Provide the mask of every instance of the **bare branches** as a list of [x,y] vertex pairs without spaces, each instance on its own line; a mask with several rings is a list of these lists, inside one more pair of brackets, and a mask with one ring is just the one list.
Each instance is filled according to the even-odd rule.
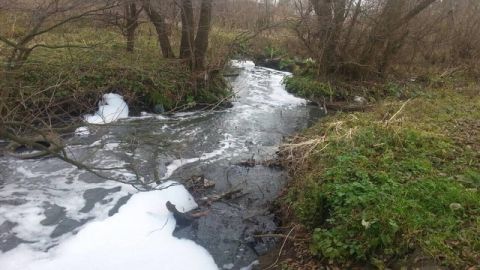
[[[91,16],[95,15],[99,12],[113,8],[119,5],[117,2],[98,7],[98,5],[86,5],[73,1],[71,3],[59,6],[57,1],[50,1],[42,8],[37,8],[36,10],[32,10],[25,16],[31,16],[30,29],[16,41],[13,41],[4,36],[0,35],[0,41],[12,48],[11,49],[10,57],[7,60],[7,68],[14,69],[21,67],[28,58],[33,50],[39,47],[50,48],[74,48],[74,46],[69,45],[56,45],[36,44],[30,47],[29,45],[37,37],[54,30],[69,23]],[[51,24],[47,25],[49,21]]]
[[92,166],[69,157],[63,145],[61,145],[57,142],[50,140],[48,135],[45,131],[29,126],[27,128],[31,129],[36,133],[43,137],[43,139],[50,144],[55,145],[55,148],[51,148],[34,140],[19,136],[7,130],[7,126],[18,125],[26,126],[25,124],[16,122],[12,123],[0,123],[0,138],[4,138],[20,145],[28,146],[34,149],[38,149],[51,156],[59,159],[76,167],[81,170],[84,170],[102,179],[121,183],[131,185],[137,189],[149,190],[154,188],[148,185],[154,182],[146,183],[137,176],[135,181],[109,176],[103,173],[104,171],[125,170],[129,167],[109,167],[105,168]]

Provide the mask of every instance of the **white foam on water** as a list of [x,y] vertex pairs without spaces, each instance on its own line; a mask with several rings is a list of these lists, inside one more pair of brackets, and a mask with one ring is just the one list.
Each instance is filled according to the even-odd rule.
[[113,122],[119,119],[126,118],[128,117],[129,110],[128,106],[121,95],[116,94],[112,93],[108,93],[103,95],[102,101],[99,104],[99,109],[95,114],[91,115],[87,115],[84,117],[86,122],[93,124],[104,124]]
[[[185,158],[173,160],[167,165],[165,175],[160,179],[165,180],[172,176],[175,171],[180,168],[188,164],[200,161],[214,161],[216,157],[219,157],[226,153],[226,150],[230,148],[235,149],[235,151],[240,151],[245,149],[238,144],[237,140],[233,139],[230,134],[224,134],[225,139],[219,143],[220,147],[212,152],[204,153],[199,157],[185,159]],[[230,155],[236,155],[233,151]]]
[[218,269],[211,255],[202,247],[189,240],[175,238],[172,234],[176,225],[175,219],[166,207],[166,202],[169,201],[176,205],[177,209],[183,212],[197,208],[196,203],[185,187],[170,181],[163,184],[165,189],[135,194],[115,215],[104,220],[89,223],[76,235],[58,245],[47,252],[36,251],[23,244],[15,249],[0,255],[0,269],[5,270],[55,270],[59,269],[80,270],[123,270],[140,269],[144,270],[155,269],[175,270],[196,269],[203,270]]
[[[44,250],[59,243],[68,238],[80,228],[67,231],[59,237],[52,238],[51,234],[56,228],[60,220],[55,221],[52,225],[42,225],[41,221],[45,219],[45,207],[47,203],[61,207],[65,213],[65,217],[60,216],[61,220],[68,218],[79,222],[88,219],[102,219],[108,216],[109,210],[113,208],[119,198],[135,192],[134,188],[129,185],[123,185],[115,182],[93,183],[87,183],[79,180],[78,170],[72,166],[65,167],[52,170],[44,169],[45,163],[53,160],[33,161],[13,161],[8,168],[11,172],[12,181],[5,184],[0,190],[0,199],[18,199],[20,203],[4,204],[0,207],[0,224],[6,221],[16,224],[11,231],[15,236],[28,242],[29,247],[36,250]],[[87,212],[80,211],[86,206],[86,201],[83,195],[86,190],[99,187],[109,189],[121,187],[119,191],[110,193],[104,198],[102,203],[97,203]]]
[[107,150],[112,151],[117,148],[119,147],[120,143],[108,143],[104,145],[104,149]]
[[255,67],[255,63],[252,61],[248,60],[242,61],[244,60],[231,60],[231,62],[230,62],[232,66],[238,68],[251,69]]
[[224,269],[229,270],[233,269],[234,265],[233,263],[227,263],[229,264],[225,264],[221,267]]
[[172,116],[177,117],[185,117],[194,115],[198,113],[199,112],[178,112],[180,113],[176,113]]
[[252,79],[248,82],[249,94],[247,98],[250,104],[267,105],[262,107],[263,110],[267,110],[279,107],[294,107],[304,105],[306,104],[306,100],[295,96],[287,92],[283,84],[284,77],[291,75],[289,72],[281,72],[266,68],[260,67],[258,70],[268,73],[268,76],[263,75],[262,77],[267,77],[264,82],[267,85],[262,85],[258,83],[258,80],[253,78],[258,75],[252,74],[248,74]]
[[[129,108],[126,102],[124,101],[122,96],[117,94],[112,93],[108,93],[103,95],[102,99],[99,103],[99,108],[94,114],[90,115],[85,115],[84,118],[85,122],[92,124],[105,124],[110,123],[116,121],[120,119],[128,118]],[[86,127],[78,127],[75,132],[76,135],[81,136],[89,135],[89,129]]]
[[250,264],[244,267],[240,268],[240,270],[252,270],[254,266],[260,265],[260,262],[257,260],[254,261]]
[[78,127],[75,131],[75,135],[78,136],[86,136],[90,134],[90,132],[88,128],[89,127],[81,126],[83,127]]
[[[258,113],[258,111],[271,112],[277,108],[288,108],[306,105],[306,100],[297,97],[287,92],[283,84],[284,78],[292,74],[288,72],[285,72],[263,67],[255,67],[255,64],[251,61],[237,61],[235,60],[230,63],[234,67],[245,69],[246,71],[241,74],[242,79],[234,83],[236,87],[233,88],[239,89],[243,94],[239,101],[234,103],[238,106],[247,105],[251,107],[246,109],[254,113]],[[240,111],[240,113],[248,115],[248,112]]]
[[295,96],[287,92],[284,87],[282,83],[286,75],[284,74],[272,74],[270,78],[270,86],[273,90],[269,97],[272,101],[272,105],[284,106],[285,105],[295,106],[302,105],[306,104],[306,100]]

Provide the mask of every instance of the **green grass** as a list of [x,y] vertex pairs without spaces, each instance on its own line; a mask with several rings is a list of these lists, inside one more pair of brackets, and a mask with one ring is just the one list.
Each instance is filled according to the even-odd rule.
[[320,101],[324,99],[332,99],[335,95],[333,87],[328,83],[321,82],[312,78],[308,76],[291,76],[285,78],[283,82],[288,92],[314,101],[319,100]]
[[[323,119],[315,126],[304,132],[303,142],[318,142],[314,151],[305,158],[289,166],[296,174],[284,203],[291,206],[299,221],[311,229],[311,249],[319,258],[341,264],[352,262],[370,263],[380,267],[407,257],[415,252],[419,252],[437,263],[456,268],[476,265],[480,260],[480,131],[480,87],[472,85],[460,88],[430,89],[405,103],[391,99],[380,104],[372,111],[364,113],[340,114]],[[296,156],[306,155],[305,148],[298,148]]]
[[[297,72],[292,76],[288,77],[284,80],[284,84],[288,92],[308,99],[316,102],[352,100],[356,96],[360,96],[365,97],[372,101],[385,99],[387,97],[404,98],[415,97],[419,95],[423,95],[422,86],[417,83],[390,80],[384,81],[344,81],[337,79],[330,81],[316,79],[312,69],[315,67],[307,64],[301,71]],[[436,82],[429,82],[432,84]]]
[[[151,110],[156,104],[161,104],[168,110],[181,107],[215,103],[229,95],[229,90],[220,75],[204,88],[195,86],[195,77],[181,61],[165,59],[161,56],[154,30],[147,23],[139,28],[134,53],[125,52],[125,39],[114,27],[99,27],[83,21],[57,29],[53,32],[40,36],[35,42],[54,45],[64,44],[88,46],[90,48],[76,48],[54,49],[36,48],[21,69],[11,71],[1,70],[0,90],[4,93],[2,101],[11,103],[0,107],[7,108],[15,107],[21,98],[32,96],[26,107],[40,110],[53,99],[55,103],[63,103],[64,110],[73,115],[79,115],[95,109],[95,105],[102,93],[112,91],[121,93],[131,106],[139,110]],[[210,50],[209,55],[213,62],[224,56],[219,53],[221,46],[216,44],[217,51]],[[4,62],[10,49],[0,43],[0,62]],[[215,31],[212,36],[212,43],[224,42],[227,38]],[[171,44],[174,48],[178,47],[178,40],[174,37]],[[23,114],[20,109],[16,114]]]

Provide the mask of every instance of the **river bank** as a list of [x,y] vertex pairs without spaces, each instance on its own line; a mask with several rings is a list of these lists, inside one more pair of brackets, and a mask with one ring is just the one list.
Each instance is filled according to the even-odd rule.
[[[37,48],[20,68],[14,69],[0,68],[0,111],[4,122],[21,122],[28,124],[44,125],[44,122],[57,127],[73,121],[81,121],[81,116],[95,111],[97,103],[105,93],[116,93],[122,95],[130,106],[132,115],[139,115],[143,111],[155,113],[174,111],[194,110],[202,107],[215,106],[222,102],[228,107],[228,98],[232,94],[222,74],[223,67],[222,63],[227,61],[223,49],[227,43],[228,37],[224,37],[222,32],[214,34],[212,44],[217,49],[209,53],[216,61],[208,66],[208,80],[201,74],[193,74],[184,60],[162,58],[156,39],[152,34],[151,26],[145,25],[139,27],[135,50],[131,52],[125,52],[125,39],[113,27],[96,27],[92,25],[80,25],[73,30],[67,29],[57,32],[50,32],[40,37],[38,42],[63,42],[67,44],[77,41],[87,44],[95,44],[81,48]],[[0,44],[0,61],[5,62],[9,54],[4,44]]]
[[426,85],[408,97],[400,98],[390,97],[378,103],[366,112],[346,113],[336,113],[320,120],[317,124],[291,139],[282,146],[281,155],[291,177],[288,187],[278,201],[282,226],[286,228],[280,232],[281,246],[263,261],[265,267],[276,261],[274,269],[281,269],[364,268],[441,268],[470,269],[478,267],[479,258],[480,198],[479,188],[480,174],[480,100],[478,84],[460,77],[446,80],[440,84]]

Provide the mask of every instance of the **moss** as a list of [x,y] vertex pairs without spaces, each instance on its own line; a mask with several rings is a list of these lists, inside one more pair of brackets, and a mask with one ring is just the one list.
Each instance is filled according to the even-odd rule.
[[[287,198],[284,203],[292,206],[299,221],[311,229],[312,252],[321,258],[331,260],[339,264],[350,262],[387,263],[408,256],[416,250],[440,264],[458,268],[475,265],[480,260],[480,197],[479,186],[480,164],[478,127],[480,116],[480,98],[477,85],[469,88],[424,89],[424,94],[405,102],[389,99],[381,103],[370,112],[351,114],[339,114],[322,119],[317,125],[304,132],[304,139],[296,142],[318,140],[318,145],[312,153],[306,156],[306,162],[290,162],[290,169],[296,172]],[[306,155],[303,149],[298,149],[296,155]]]

